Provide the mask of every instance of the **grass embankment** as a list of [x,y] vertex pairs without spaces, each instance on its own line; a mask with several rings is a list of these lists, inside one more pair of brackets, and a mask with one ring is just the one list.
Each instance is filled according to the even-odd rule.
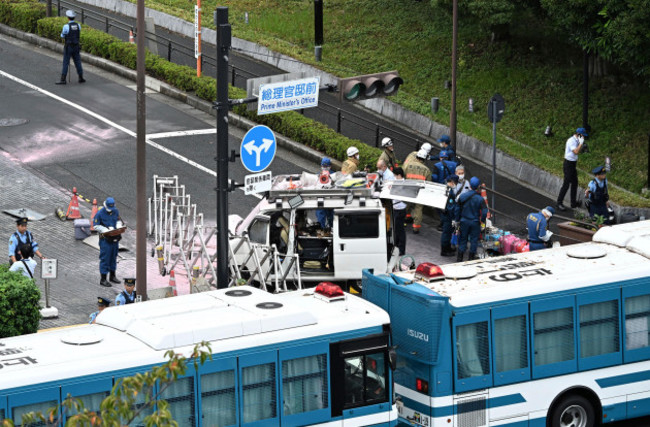
[[[227,6],[234,36],[250,40],[317,66],[341,77],[397,69],[406,81],[395,101],[442,124],[449,125],[450,91],[444,89],[444,82],[451,76],[451,21],[447,15],[434,12],[429,2],[382,0],[329,0],[324,2],[325,30],[322,63],[314,62],[313,0],[209,0],[202,0],[203,24],[213,27],[213,12],[216,6]],[[506,100],[507,112],[498,126],[498,147],[511,155],[558,175],[562,176],[562,160],[565,141],[582,122],[582,53],[563,42],[562,35],[542,26],[534,16],[522,16],[512,27],[512,39],[507,42],[493,43],[475,27],[459,21],[458,101],[458,131],[491,142],[491,125],[487,119],[486,106],[493,93],[500,93]],[[639,196],[647,181],[647,152],[650,117],[650,87],[628,75],[617,75],[591,79],[590,85],[589,122],[593,129],[589,153],[582,154],[579,164],[581,185],[585,186],[591,178],[589,171],[610,156],[613,164],[608,180],[630,192],[612,189],[612,200],[623,205],[650,207],[650,200]],[[157,0],[147,2],[147,6],[193,21],[193,3],[186,0]],[[441,111],[434,116],[430,110],[430,99],[435,96],[440,98]],[[543,136],[546,125],[552,125],[554,136],[550,138]],[[475,113],[468,113],[468,98],[473,98]],[[247,11],[249,23],[244,22]]]

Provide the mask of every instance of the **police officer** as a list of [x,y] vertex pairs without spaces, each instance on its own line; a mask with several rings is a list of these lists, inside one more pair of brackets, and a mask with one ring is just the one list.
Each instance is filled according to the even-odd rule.
[[96,318],[104,309],[110,305],[111,301],[108,299],[102,297],[98,297],[97,299],[97,303],[98,311],[92,313],[89,317],[89,324],[93,324],[96,322]]
[[434,172],[432,180],[437,183],[444,184],[447,182],[447,177],[454,174],[457,166],[455,162],[448,160],[449,156],[448,151],[442,150],[439,154],[439,162],[434,165]]
[[56,84],[65,85],[70,59],[72,58],[79,77],[79,83],[83,83],[86,81],[83,77],[83,72],[80,54],[80,41],[81,25],[74,21],[76,14],[73,10],[69,10],[65,13],[68,18],[69,22],[63,26],[61,36],[64,40],[64,51],[61,78]]
[[455,175],[450,175],[447,179],[447,185],[449,188],[445,209],[441,213],[442,232],[441,237],[441,256],[453,256],[455,253],[451,246],[451,239],[454,223],[456,222],[457,210],[457,204],[456,200],[455,189],[458,183],[458,177]]
[[359,152],[358,148],[352,146],[347,149],[347,154],[348,158],[344,161],[342,167],[341,172],[346,175],[351,175],[358,170],[359,160]]
[[537,213],[532,213],[528,215],[527,220],[528,238],[530,251],[544,249],[553,233],[548,230],[548,222],[554,213],[554,208],[548,206]]
[[117,306],[134,303],[136,298],[135,284],[136,278],[124,278],[124,289],[116,298],[115,302]]
[[[404,170],[406,174],[406,179],[431,181],[431,171],[424,163],[428,156],[426,149],[422,148],[417,154],[416,158],[407,165]],[[411,213],[413,221],[412,228],[414,234],[419,234],[422,222],[422,213],[423,209],[422,205],[414,204],[411,209]]]
[[437,140],[441,145],[441,150],[443,150],[447,151],[449,160],[457,163],[456,154],[452,147],[450,146],[451,140],[449,135],[444,134]]
[[606,170],[604,166],[600,166],[593,169],[594,178],[589,182],[588,187],[585,192],[585,195],[589,202],[588,208],[590,217],[594,218],[596,214],[605,217],[605,224],[610,224],[608,207],[609,209],[609,201],[608,188],[606,176]]
[[378,160],[383,160],[387,166],[392,172],[395,167],[398,167],[398,162],[396,156],[394,152],[394,145],[392,139],[388,137],[384,137],[381,142],[381,145],[384,150],[380,156]]
[[11,265],[22,258],[20,252],[20,245],[26,243],[30,243],[33,251],[39,258],[44,259],[44,257],[40,252],[38,244],[35,240],[31,232],[27,230],[28,218],[23,217],[16,220],[17,230],[9,237],[8,248],[9,264]]
[[472,191],[462,194],[458,200],[459,207],[457,213],[457,220],[460,224],[460,233],[457,257],[458,262],[463,261],[464,253],[467,247],[467,242],[469,238],[470,246],[468,260],[472,260],[476,258],[476,254],[481,228],[481,222],[485,222],[487,215],[487,207],[484,200],[477,190],[480,185],[480,179],[473,176],[470,180],[470,186]]
[[115,206],[115,202],[113,197],[109,197],[103,202],[103,207],[99,209],[94,218],[93,224],[100,236],[99,240],[100,252],[99,256],[100,262],[99,268],[101,277],[100,282],[100,286],[111,287],[111,285],[107,280],[107,274],[110,274],[109,281],[113,283],[119,284],[120,280],[116,277],[116,270],[117,258],[121,236],[103,236],[105,232],[118,228],[117,223],[122,221],[119,215],[119,211]]

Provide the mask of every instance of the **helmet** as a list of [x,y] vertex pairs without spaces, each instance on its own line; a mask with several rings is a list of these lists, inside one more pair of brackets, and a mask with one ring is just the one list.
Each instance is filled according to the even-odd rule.
[[432,148],[432,147],[430,143],[425,143],[420,147],[421,151],[422,149],[426,150],[427,156],[430,152]]
[[417,158],[422,159],[426,159],[428,156],[428,152],[423,148],[421,148],[418,152],[416,156]]
[[447,144],[451,142],[449,135],[442,135],[438,140],[438,142],[444,143],[448,143]]
[[321,161],[321,167],[331,167],[331,161],[328,157],[324,157]]
[[479,187],[480,183],[480,179],[477,177],[472,177],[470,180],[470,186],[472,190],[476,190]]
[[66,11],[66,15],[69,19],[70,18],[74,19],[76,17],[76,13],[72,10],[68,10]]
[[553,216],[555,212],[554,208],[550,206],[546,206],[542,211],[542,213],[546,213],[549,217],[549,218]]
[[393,142],[391,138],[390,137],[386,137],[382,139],[381,144],[382,147],[386,147],[393,146]]
[[354,156],[358,154],[359,154],[359,150],[356,147],[352,146],[347,149],[347,156],[350,157]]
[[449,156],[448,157],[448,152],[445,150],[441,150],[439,154],[439,157],[440,159],[444,158],[448,158]]
[[105,209],[109,212],[111,212],[115,206],[115,202],[113,197],[109,197],[105,200],[104,205]]

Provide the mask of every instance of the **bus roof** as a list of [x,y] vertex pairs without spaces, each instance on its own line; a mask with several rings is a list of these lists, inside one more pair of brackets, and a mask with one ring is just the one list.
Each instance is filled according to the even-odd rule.
[[[440,266],[445,279],[432,281],[418,280],[416,281],[441,296],[448,298],[451,305],[458,308],[491,303],[551,293],[648,276],[650,271],[650,220],[602,228],[594,235],[593,242],[477,260],[456,264],[449,264]],[[395,274],[410,281],[414,279],[414,271]]]
[[328,335],[347,334],[351,331],[379,327],[389,323],[388,313],[358,297],[346,294],[345,298],[329,301],[326,297],[315,294],[314,289],[296,291],[280,294],[272,294],[253,287],[243,286],[196,294],[107,308],[97,318],[97,324],[45,331],[34,334],[0,339],[0,364],[2,371],[0,378],[0,390],[58,379],[95,374],[164,362],[164,353],[170,349],[188,354],[195,344],[205,341],[211,342],[212,353],[245,352],[250,348],[315,338]]

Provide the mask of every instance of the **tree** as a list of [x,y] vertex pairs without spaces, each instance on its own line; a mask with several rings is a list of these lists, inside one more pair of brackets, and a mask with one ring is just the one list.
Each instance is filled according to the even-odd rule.
[[15,336],[37,332],[40,320],[40,290],[35,284],[33,279],[26,277],[19,273],[9,271],[8,265],[0,265],[0,314],[0,338]]
[[[49,409],[46,414],[40,413],[31,413],[24,416],[20,424],[25,425],[38,422],[50,426],[62,426],[64,413],[67,417],[66,425],[77,426],[127,426],[144,415],[139,422],[146,426],[169,427],[179,425],[174,420],[167,403],[161,396],[179,376],[183,376],[187,370],[188,358],[169,349],[165,354],[169,361],[144,373],[139,373],[131,377],[124,378],[116,382],[110,394],[102,401],[99,413],[86,409],[81,401],[68,395],[61,405]],[[189,358],[196,369],[212,356],[209,342],[203,341],[195,346]],[[2,421],[2,427],[15,427],[12,420],[6,419]],[[158,384],[158,392],[154,394],[153,391]]]

